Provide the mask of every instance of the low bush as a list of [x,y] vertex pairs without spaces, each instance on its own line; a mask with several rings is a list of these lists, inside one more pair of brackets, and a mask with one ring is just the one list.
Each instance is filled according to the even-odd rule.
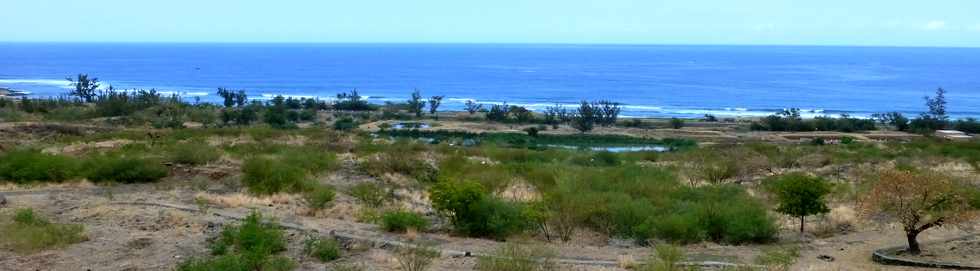
[[422,160],[418,159],[414,153],[408,152],[388,151],[380,153],[373,157],[370,157],[359,163],[359,168],[367,174],[377,177],[382,177],[386,174],[393,173],[398,173],[415,179],[420,182],[427,183],[435,182],[439,172],[432,166]]
[[351,188],[349,193],[355,198],[359,200],[361,203],[374,208],[382,207],[385,203],[389,194],[384,187],[374,183],[359,183]]
[[398,232],[403,233],[410,229],[413,229],[419,231],[426,231],[430,223],[421,215],[413,212],[397,210],[395,211],[387,211],[383,213],[381,218],[382,222],[382,227],[385,231],[392,232]]
[[798,132],[805,131],[828,131],[855,132],[876,130],[875,121],[871,119],[855,118],[845,114],[837,118],[825,116],[821,116],[810,119],[802,119],[800,109],[793,108],[764,118],[751,124],[751,130],[780,131],[794,131]]
[[670,124],[671,128],[675,129],[679,129],[683,128],[685,123],[684,120],[677,118],[671,118],[670,120]]
[[35,181],[63,181],[78,177],[81,168],[76,159],[67,156],[46,154],[36,150],[15,150],[9,152],[0,154],[0,180],[5,180],[20,183]]
[[308,256],[313,257],[323,262],[329,262],[340,258],[341,254],[340,244],[336,240],[312,236],[304,241],[304,254]]
[[178,265],[177,270],[182,271],[228,270],[291,270],[296,267],[296,263],[289,259],[275,254],[286,250],[286,241],[282,230],[275,224],[263,219],[259,213],[253,211],[240,225],[229,227],[222,231],[220,236],[210,246],[212,257],[208,258],[197,258],[191,259]]
[[192,165],[202,165],[216,160],[220,158],[221,154],[220,150],[203,142],[185,142],[176,144],[171,148],[170,159],[173,163]]
[[304,200],[308,206],[312,209],[316,210],[320,210],[325,208],[332,202],[335,197],[335,192],[333,187],[324,185],[313,186],[315,187],[304,193]]
[[426,244],[410,244],[410,245],[402,247],[396,250],[395,254],[395,258],[402,270],[407,271],[422,271],[427,270],[434,260],[439,257],[441,253],[430,245]]
[[321,149],[310,147],[285,147],[280,150],[276,154],[280,156],[283,162],[300,168],[310,174],[317,175],[330,171],[335,170],[339,165],[335,154]]
[[91,158],[85,163],[88,170],[87,179],[94,182],[142,183],[153,182],[167,176],[169,170],[158,162],[152,160],[140,158],[133,158],[117,156],[101,156]]
[[280,192],[301,192],[309,189],[304,170],[298,167],[275,159],[260,157],[254,157],[245,161],[242,168],[243,174],[242,180],[246,187],[253,193],[263,195],[274,194]]
[[84,234],[84,226],[75,224],[64,224],[52,223],[40,216],[32,209],[17,209],[12,219],[5,219],[0,221],[10,221],[8,222],[0,222],[0,235],[4,236],[0,240],[0,247],[4,247],[18,253],[26,254],[49,249],[60,248],[87,240],[87,238]]
[[333,127],[335,130],[342,131],[348,131],[356,129],[359,125],[353,118],[349,117],[345,117],[337,120],[333,123]]
[[678,264],[686,259],[686,256],[682,248],[674,245],[666,244],[659,244],[654,247],[653,253],[647,260],[646,264],[641,267],[639,271],[682,271],[686,269]]
[[764,243],[773,240],[778,230],[775,221],[760,202],[750,197],[742,188],[731,185],[704,187],[687,189],[674,196],[671,201],[675,201],[666,214],[649,218],[643,225],[639,226],[638,233],[643,234],[650,238],[657,238],[675,242],[690,243],[708,240],[716,242],[732,244],[753,243]]
[[430,197],[436,210],[449,217],[454,226],[456,231],[468,236],[501,239],[520,232],[527,228],[528,223],[524,216],[523,206],[517,203],[507,202],[491,196],[485,192],[480,184],[474,182],[464,181],[460,182],[442,181],[430,189]]
[[543,246],[531,245],[525,245],[514,243],[505,243],[494,251],[492,254],[478,258],[475,270],[484,271],[537,271],[558,270],[557,265],[554,260],[557,254],[556,252]]

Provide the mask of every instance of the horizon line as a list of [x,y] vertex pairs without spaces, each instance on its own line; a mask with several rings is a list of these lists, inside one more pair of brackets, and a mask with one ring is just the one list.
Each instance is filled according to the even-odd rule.
[[205,45],[325,45],[533,45],[556,46],[630,46],[641,47],[645,46],[654,47],[680,46],[703,47],[717,46],[722,47],[816,47],[871,48],[933,48],[956,49],[980,49],[980,45],[974,46],[913,45],[883,45],[865,44],[861,45],[841,44],[799,44],[735,43],[728,44],[718,43],[650,43],[584,42],[580,43],[562,42],[381,42],[360,42],[346,41],[342,42],[294,41],[8,41],[0,40],[0,44],[144,44]]

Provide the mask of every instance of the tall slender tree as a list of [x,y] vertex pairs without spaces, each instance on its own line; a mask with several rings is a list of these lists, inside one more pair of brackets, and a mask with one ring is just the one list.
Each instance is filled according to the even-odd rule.
[[422,98],[420,91],[416,88],[411,95],[411,98],[407,101],[408,107],[410,113],[414,113],[417,118],[422,116],[423,109],[426,103]]
[[89,103],[93,102],[97,96],[97,91],[99,87],[99,79],[94,77],[90,78],[87,74],[78,74],[74,79],[70,77],[66,78],[72,85],[73,87],[69,94],[71,96],[76,96],[83,100],[84,102]]

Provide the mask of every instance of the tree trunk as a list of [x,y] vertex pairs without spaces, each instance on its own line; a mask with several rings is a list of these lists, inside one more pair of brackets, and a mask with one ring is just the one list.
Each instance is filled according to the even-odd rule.
[[804,232],[804,228],[805,216],[801,216],[800,219],[800,224],[801,222],[800,229],[800,233],[803,234]]
[[908,250],[909,253],[913,255],[917,255],[921,253],[921,252],[917,238],[918,232],[912,231],[914,232],[907,232]]

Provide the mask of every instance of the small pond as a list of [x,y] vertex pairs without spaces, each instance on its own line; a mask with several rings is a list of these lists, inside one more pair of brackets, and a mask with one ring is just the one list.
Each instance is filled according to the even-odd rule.
[[637,146],[590,146],[592,147],[584,146],[558,145],[546,145],[544,146],[554,148],[577,149],[585,149],[595,151],[606,151],[615,153],[634,152],[644,152],[648,151],[659,152],[668,152],[672,150],[670,147],[661,146],[657,145]]
[[400,130],[403,129],[419,129],[430,128],[430,126],[428,123],[412,122],[401,122],[399,123],[393,123],[392,125],[392,129]]

